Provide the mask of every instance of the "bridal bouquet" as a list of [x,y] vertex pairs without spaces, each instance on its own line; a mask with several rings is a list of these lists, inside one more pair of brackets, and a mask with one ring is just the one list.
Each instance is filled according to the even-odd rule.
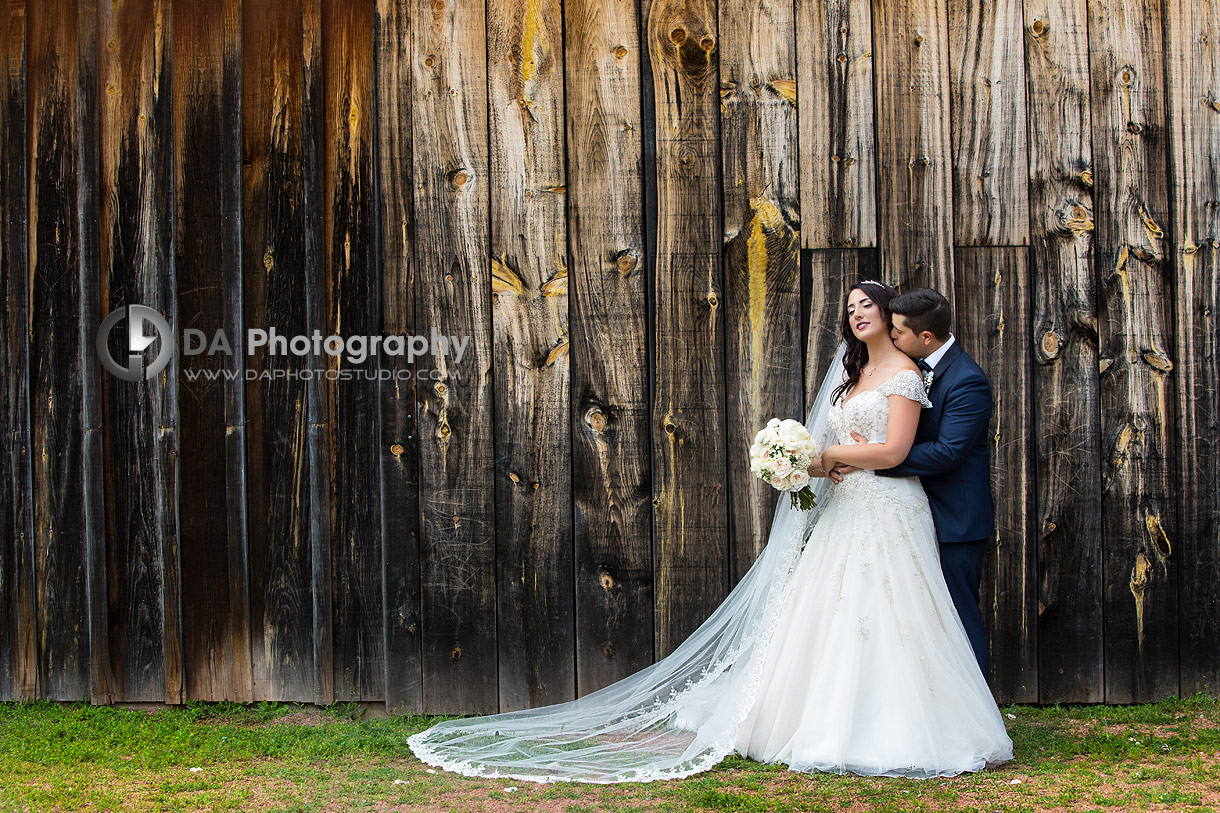
[[758,432],[750,449],[751,472],[778,490],[790,492],[791,506],[806,511],[815,505],[814,495],[809,487],[810,478],[808,468],[813,458],[821,454],[803,424],[795,420],[773,418]]

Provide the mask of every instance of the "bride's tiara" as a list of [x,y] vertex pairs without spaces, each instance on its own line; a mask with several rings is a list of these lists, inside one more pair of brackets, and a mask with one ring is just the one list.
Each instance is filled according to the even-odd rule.
[[872,284],[879,285],[883,287],[889,287],[883,283],[877,280],[868,279],[866,280],[860,280],[858,284]]

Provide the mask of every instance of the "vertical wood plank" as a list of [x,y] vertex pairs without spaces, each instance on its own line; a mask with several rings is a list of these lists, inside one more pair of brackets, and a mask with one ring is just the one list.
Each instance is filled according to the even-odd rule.
[[870,4],[853,0],[795,0],[797,82],[794,88],[777,83],[770,87],[781,95],[794,92],[798,99],[800,200],[802,248],[871,247],[877,242],[877,164],[874,101],[873,35]]
[[879,241],[882,278],[901,290],[917,287],[933,287],[954,303],[952,184],[950,137],[949,37],[945,0],[873,0],[873,38],[875,58]]
[[0,159],[0,291],[7,304],[0,311],[0,331],[4,344],[3,362],[8,374],[0,393],[4,437],[0,441],[0,472],[4,473],[0,488],[0,520],[5,538],[0,546],[0,660],[0,701],[33,699],[36,688],[35,660],[32,649],[34,638],[33,541],[30,404],[30,277],[29,273],[27,156],[26,11],[23,0],[16,0],[0,7],[0,131],[3,135]]
[[1177,564],[1176,500],[1171,480],[1176,470],[1173,415],[1169,410],[1173,397],[1173,322],[1170,284],[1165,277],[1168,200],[1165,131],[1161,5],[1151,0],[1097,0],[1089,3],[1092,128],[1095,164],[1095,253],[1102,298],[1099,316],[1099,348],[1105,602],[1104,606],[1106,702],[1153,702],[1178,691]]
[[[154,377],[132,382],[108,375],[104,376],[107,481],[116,485],[107,491],[107,534],[111,624],[110,653],[114,667],[116,700],[183,702],[183,686],[178,563],[176,366],[172,362]],[[166,317],[172,332],[176,330],[174,273],[171,252],[172,173],[171,42],[168,5],[155,0],[137,0],[119,5],[100,3],[97,36],[105,44],[99,66],[100,198],[102,317],[119,307],[144,304]],[[145,352],[147,362],[159,348],[164,337]]]
[[[310,432],[306,383],[292,372],[311,367],[311,358],[271,352],[266,345],[248,349],[246,387],[251,636],[255,699],[306,702],[315,700],[314,655],[313,512],[312,461],[316,435]],[[274,5],[243,3],[242,29],[243,241],[242,255],[244,322],[248,329],[269,331],[272,326],[282,337],[310,333],[309,291],[317,282],[307,274],[306,241],[315,226],[306,218],[303,129],[302,8],[296,1]]]
[[490,183],[490,241],[492,269],[496,460],[495,469],[499,689],[501,710],[541,706],[575,697],[570,396],[563,73],[564,55],[562,6],[558,0],[521,4],[513,0],[493,0],[487,4]]
[[[173,6],[174,256],[178,293],[176,322],[183,331],[198,330],[203,341],[192,347],[183,340],[176,362],[179,366],[181,445],[180,470],[192,485],[182,490],[179,502],[183,572],[182,593],[186,697],[194,700],[251,702],[253,693],[249,629],[245,474],[244,351],[241,250],[240,7],[237,0],[208,0]],[[232,353],[208,353],[218,331],[222,331]]]
[[[423,712],[419,553],[419,438],[416,425],[417,388],[428,383],[415,377],[417,366],[403,356],[383,356],[382,369],[394,376],[380,382],[380,433],[382,535],[385,602],[385,699],[387,712]],[[376,139],[375,199],[379,208],[378,251],[381,263],[383,331],[390,334],[415,335],[414,218],[412,172],[412,89],[410,0],[378,0],[375,19]]]
[[1217,350],[1220,340],[1220,126],[1220,2],[1201,0],[1192,4],[1166,2],[1164,28],[1171,194],[1170,201],[1176,335],[1175,392],[1178,438],[1177,496],[1179,501],[1180,600],[1178,606],[1181,661],[1181,694],[1185,697],[1204,690],[1214,696],[1220,688],[1220,574],[1220,371]]
[[955,246],[1029,245],[1029,216],[1024,63],[1022,45],[1022,12],[1020,0],[981,3],[970,0],[948,0],[950,70],[954,236]]
[[102,305],[105,294],[101,281],[98,167],[100,147],[99,130],[99,55],[97,46],[99,18],[96,0],[81,0],[77,4],[77,57],[79,76],[75,122],[79,177],[86,181],[79,185],[78,214],[80,242],[79,261],[82,289],[80,321],[84,361],[83,365],[84,483],[84,530],[86,553],[86,585],[90,658],[90,699],[95,705],[116,700],[110,644],[109,572],[105,491],[109,487],[105,472],[105,436],[101,364],[88,356],[103,317]]
[[[302,0],[301,15],[302,87],[301,105],[302,139],[301,147],[303,184],[302,213],[306,223],[323,226],[305,229],[304,260],[308,325],[328,334],[335,323],[329,316],[330,299],[326,252],[331,248],[325,231],[329,196],[325,175],[328,158],[325,145],[326,106],[323,57],[322,0]],[[313,639],[313,702],[327,705],[335,700],[333,553],[331,536],[337,509],[330,504],[333,455],[330,445],[331,382],[323,377],[330,374],[326,360],[319,355],[314,360],[314,368],[323,371],[308,378],[305,389],[309,440],[309,526],[310,530]]]
[[1038,688],[1035,537],[1031,525],[1034,509],[1034,441],[1032,417],[1031,340],[1029,331],[1030,289],[1028,250],[1023,247],[956,247],[958,302],[963,314],[957,320],[961,344],[986,372],[991,383],[993,407],[989,430],[992,493],[995,510],[994,546],[986,557],[981,587],[981,608],[988,629],[991,690],[1001,703],[1025,703],[1037,700]]
[[94,362],[82,352],[82,239],[77,212],[86,188],[97,176],[80,173],[80,143],[75,117],[79,111],[78,28],[74,3],[63,0],[27,7],[27,40],[29,217],[27,235],[29,255],[30,415],[33,494],[33,537],[28,548],[20,547],[19,579],[33,591],[22,590],[18,624],[18,681],[22,696],[79,700],[89,692],[89,630],[80,623],[64,623],[64,619],[86,619],[85,584],[85,537],[82,364]]
[[450,351],[454,342],[466,342],[461,360],[453,352],[435,357],[436,379],[420,390],[419,417],[422,503],[421,570],[423,597],[425,708],[434,713],[484,713],[498,710],[496,628],[489,621],[496,612],[495,518],[492,470],[491,281],[489,277],[486,40],[484,9],[448,0],[415,4],[412,31],[413,132],[426,135],[415,142],[413,157],[417,233],[429,236],[416,244],[417,291],[416,324],[445,339]]
[[569,0],[564,3],[567,143],[568,151],[569,322],[571,363],[573,500],[574,506],[577,694],[582,696],[617,681],[653,662],[654,640],[651,451],[648,380],[647,267],[641,214],[643,191],[640,38],[635,0]]
[[727,4],[720,7],[721,61],[721,127],[724,219],[725,343],[730,511],[730,577],[734,585],[752,565],[765,544],[771,528],[776,492],[749,471],[749,447],[757,431],[773,416],[797,418],[801,412],[802,381],[792,373],[801,363],[800,306],[800,197],[797,156],[789,147],[797,138],[797,109],[787,93],[796,76],[792,3],[766,2],[751,6]]
[[1093,183],[1086,5],[1084,1],[1026,0],[1024,22],[1028,116],[1030,235],[1032,274],[1033,411],[1036,442],[1036,526],[1038,541],[1037,644],[1039,702],[1100,702],[1104,699],[1102,542],[1098,388],[1097,284],[1093,264]]
[[655,323],[653,446],[656,595],[656,656],[665,657],[710,615],[729,589],[726,460],[722,245],[719,133],[717,8],[715,3],[650,0],[642,5],[654,103],[647,115],[654,117],[658,208],[656,224],[654,291]]
[[[383,577],[381,526],[377,359],[360,359],[359,350],[342,355],[328,355],[327,418],[330,476],[333,648],[334,699],[339,700],[383,700],[385,690]],[[369,3],[346,0],[328,0],[322,4],[320,69],[324,75],[324,180],[320,203],[325,208],[324,271],[326,286],[325,334],[345,337],[368,336],[381,333],[380,269],[376,249],[376,206],[373,177],[374,78],[373,73],[373,9]]]

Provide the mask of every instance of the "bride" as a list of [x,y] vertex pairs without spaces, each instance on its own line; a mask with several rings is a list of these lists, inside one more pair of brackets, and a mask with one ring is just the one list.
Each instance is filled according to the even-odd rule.
[[[444,721],[408,738],[409,747],[424,763],[472,776],[607,783],[679,778],[711,768],[732,752],[795,770],[927,778],[976,771],[1012,759],[1012,745],[941,574],[932,513],[918,477],[879,477],[873,471],[900,463],[911,447],[921,407],[930,407],[916,365],[891,342],[888,302],[898,292],[875,280],[865,280],[849,289],[841,321],[842,340],[805,423],[823,455],[814,463],[816,507],[801,512],[781,493],[766,547],[746,574],[709,618],[670,655],[630,676],[576,700],[535,709]],[[850,436],[853,430],[869,441],[858,445]],[[829,480],[826,472],[849,463]]]

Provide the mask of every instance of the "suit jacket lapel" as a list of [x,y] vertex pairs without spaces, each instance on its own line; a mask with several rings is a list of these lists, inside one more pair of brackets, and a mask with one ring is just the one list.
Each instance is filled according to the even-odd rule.
[[943,377],[950,367],[963,355],[963,351],[960,345],[960,339],[955,338],[954,343],[946,350],[944,355],[936,365],[933,371],[933,386],[935,386],[935,382]]

